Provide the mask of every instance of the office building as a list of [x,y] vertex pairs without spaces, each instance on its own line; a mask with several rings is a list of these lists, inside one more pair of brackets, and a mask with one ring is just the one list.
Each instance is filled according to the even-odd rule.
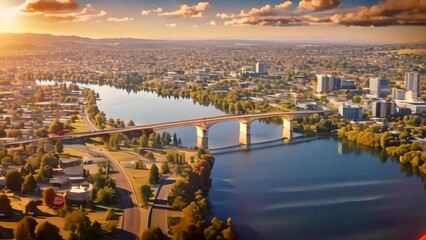
[[354,105],[351,105],[343,104],[339,106],[338,110],[340,115],[344,118],[356,121],[358,121],[362,120],[362,107]]
[[340,89],[341,82],[340,78],[335,77],[330,75],[317,74],[317,92],[323,92],[332,91]]
[[405,74],[405,86],[407,91],[412,91],[412,95],[411,93],[410,95],[411,98],[408,99],[416,99],[420,97],[421,89],[421,83],[420,74],[416,72],[408,72],[406,73]]
[[394,102],[386,101],[376,101],[372,103],[372,115],[375,117],[386,118],[392,116],[390,115],[395,115],[396,111],[395,104]]
[[261,74],[265,74],[266,72],[266,65],[262,63],[258,62],[256,64],[256,73]]
[[377,78],[370,78],[369,84],[370,90],[370,94],[377,98],[386,98],[389,92],[388,88],[389,86],[389,81],[385,79],[379,78],[375,77]]
[[392,91],[391,96],[393,100],[405,100],[406,92],[406,91],[402,89],[392,88]]

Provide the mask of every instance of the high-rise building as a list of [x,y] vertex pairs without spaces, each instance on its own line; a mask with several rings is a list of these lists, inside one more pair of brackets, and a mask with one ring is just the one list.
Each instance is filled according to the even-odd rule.
[[396,110],[394,102],[386,101],[376,101],[372,103],[372,114],[374,117],[378,117],[382,118],[392,116],[390,115],[395,115]]
[[330,75],[317,74],[317,92],[323,92],[336,90],[340,89],[341,85],[341,79]]
[[406,91],[402,89],[392,88],[392,91],[391,96],[393,100],[405,100]]
[[261,74],[265,74],[266,72],[266,65],[262,63],[258,62],[256,64],[256,73]]
[[379,78],[375,77],[377,78],[370,78],[369,82],[370,92],[371,94],[377,98],[386,98],[389,92],[388,88],[389,86],[389,81],[386,79]]
[[339,106],[338,110],[340,115],[344,118],[356,121],[362,120],[362,107],[354,105],[351,105],[343,104]]
[[420,97],[421,89],[421,83],[420,74],[416,72],[408,72],[406,73],[405,74],[405,86],[407,91],[411,91],[413,92],[412,95],[413,99],[418,99],[416,98]]

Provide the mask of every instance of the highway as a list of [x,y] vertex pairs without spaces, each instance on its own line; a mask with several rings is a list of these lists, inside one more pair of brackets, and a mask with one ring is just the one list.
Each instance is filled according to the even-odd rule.
[[[105,157],[103,158],[107,159],[118,173],[111,176],[116,180],[117,184],[117,192],[119,196],[123,210],[122,223],[121,230],[119,234],[119,239],[132,240],[138,240],[141,232],[142,218],[141,209],[138,203],[135,189],[134,189],[130,179],[126,173],[124,168],[121,164],[108,154],[102,151],[95,149],[89,149],[89,152],[95,155]],[[147,226],[145,224],[143,227]]]
[[170,179],[166,179],[168,180],[165,180],[160,189],[154,201],[154,203],[151,210],[151,216],[150,227],[159,227],[163,232],[163,233],[167,235],[168,231],[168,224],[167,220],[169,215],[170,217],[172,213],[175,212],[171,207],[172,206],[167,205],[167,200],[175,180]]

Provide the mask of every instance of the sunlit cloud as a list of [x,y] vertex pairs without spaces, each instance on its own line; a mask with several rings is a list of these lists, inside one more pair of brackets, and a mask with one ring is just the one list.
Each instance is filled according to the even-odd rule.
[[126,22],[133,21],[134,19],[130,17],[117,18],[113,17],[112,18],[108,18],[107,21],[108,22]]
[[210,21],[208,24],[208,25],[215,26],[216,26],[216,22],[214,21]]
[[100,11],[95,11],[92,6],[91,4],[86,4],[86,5],[82,10],[78,12],[62,13],[46,13],[42,15],[48,19],[60,21],[64,21],[83,22],[88,21],[92,19],[102,17],[108,14],[107,13],[107,12],[102,10]]
[[177,26],[177,24],[175,23],[172,23],[164,25],[167,27],[172,27],[173,28]]
[[211,6],[209,2],[200,2],[196,5],[190,6],[185,4],[180,6],[178,10],[170,12],[164,12],[157,14],[160,16],[174,17],[185,18],[197,18],[202,17],[203,12],[207,10]]
[[332,9],[338,7],[341,3],[341,1],[339,0],[301,0],[299,3],[298,10],[306,10],[315,11]]
[[75,0],[26,0],[22,5],[22,11],[27,12],[53,12],[66,11],[75,10],[79,8],[79,3]]

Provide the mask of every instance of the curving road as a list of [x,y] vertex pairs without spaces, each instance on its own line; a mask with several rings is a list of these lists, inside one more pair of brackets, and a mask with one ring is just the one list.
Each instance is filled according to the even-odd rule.
[[136,192],[128,176],[125,171],[124,167],[110,155],[102,151],[95,149],[88,149],[89,152],[95,155],[102,156],[110,162],[116,171],[118,171],[118,174],[114,174],[113,177],[117,183],[117,192],[121,200],[121,204],[123,209],[122,225],[121,230],[119,234],[119,239],[128,240],[137,240],[141,231],[141,209],[138,203],[137,199]]

